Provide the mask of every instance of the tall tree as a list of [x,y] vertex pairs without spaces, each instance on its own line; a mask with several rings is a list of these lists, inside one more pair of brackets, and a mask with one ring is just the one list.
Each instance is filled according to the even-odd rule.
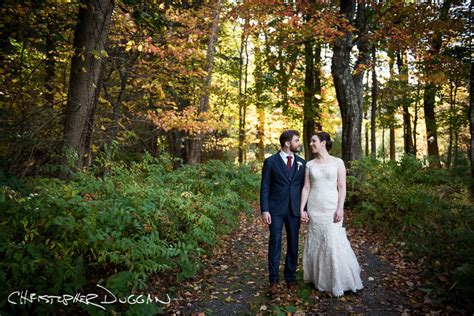
[[90,164],[90,153],[95,111],[99,95],[103,71],[103,55],[112,13],[114,9],[114,2],[110,0],[83,0],[79,9],[78,20],[74,36],[74,45],[75,53],[71,62],[70,80],[67,105],[65,113],[64,132],[64,148],[72,151],[75,158],[75,166],[81,168]]
[[309,38],[305,43],[305,76],[304,99],[304,106],[303,111],[304,115],[303,122],[303,133],[305,157],[308,161],[312,156],[309,146],[310,140],[316,129],[321,129],[321,123],[319,117],[319,107],[321,92],[321,71],[320,67],[321,57],[321,45],[313,40]]
[[470,96],[469,116],[470,128],[470,151],[471,173],[471,193],[474,198],[474,66],[472,62],[471,61],[470,68],[470,80],[469,78],[470,92],[469,90]]
[[255,66],[254,72],[255,84],[255,98],[257,113],[257,119],[258,123],[257,127],[258,147],[257,156],[256,154],[258,160],[263,161],[265,157],[265,90],[265,83],[263,75],[264,59],[264,55],[262,52],[260,47],[259,34],[257,33],[254,38]]
[[[118,49],[108,49],[110,52],[109,62],[104,65],[104,70],[105,74],[103,82],[104,96],[106,100],[110,103],[112,110],[111,121],[111,125],[108,132],[107,141],[109,148],[116,139],[119,129],[119,121],[122,104],[126,97],[127,82],[131,74],[131,69],[136,62],[139,56],[139,52],[138,51],[131,53],[125,53],[121,47]],[[111,89],[113,85],[119,87],[115,97],[112,93]],[[110,79],[116,71],[118,78],[118,82],[114,82]]]
[[[239,55],[239,96],[238,100],[239,106],[239,126],[238,159],[239,163],[243,163],[245,156],[245,136],[246,118],[247,96],[247,73],[249,60],[248,59],[248,31],[249,21],[246,17],[244,24],[241,36],[240,50]],[[244,57],[244,52],[245,54],[247,58]]]
[[404,143],[404,152],[407,154],[415,155],[415,154],[412,136],[411,117],[410,115],[409,106],[411,102],[411,98],[407,95],[409,94],[408,87],[409,89],[408,80],[408,68],[406,55],[406,51],[400,49],[397,53],[397,64],[399,76],[401,87],[400,91],[404,94],[401,98],[402,99],[403,119]]
[[366,82],[364,90],[364,112],[365,130],[365,157],[369,157],[370,155],[370,135],[369,137],[370,131],[370,122],[368,119],[369,103],[367,97],[369,94],[368,92],[370,88],[369,85],[369,76],[367,76]]
[[[392,94],[391,102],[387,102],[388,107],[389,133],[389,154],[390,160],[394,161],[396,159],[395,136],[395,127],[396,123],[395,114],[396,109],[395,98],[399,97]],[[389,52],[389,67],[390,79],[389,83],[395,83],[394,78],[394,56]]]
[[415,97],[414,107],[413,112],[414,110],[413,125],[413,151],[416,156],[417,150],[417,138],[418,134],[417,130],[419,118],[419,112],[421,107],[420,103],[422,99],[421,92],[421,88],[418,84],[416,87],[415,94],[414,99]]
[[376,126],[377,106],[378,88],[378,84],[376,70],[376,47],[374,44],[372,47],[372,75],[371,108],[371,155],[374,159],[376,156]]
[[[47,33],[45,36],[45,45],[46,55],[45,64],[44,83],[45,91],[44,95],[47,107],[52,108],[54,104],[54,81],[56,69],[56,61],[57,51],[55,38],[56,36],[55,34]],[[58,19],[54,19],[54,14],[48,21],[47,25],[49,30],[56,28],[54,22]]]
[[[363,112],[363,78],[364,72],[361,66],[367,63],[369,57],[366,33],[368,15],[366,2],[364,0],[360,1],[350,0],[340,0],[340,13],[351,26],[341,28],[343,35],[337,38],[334,43],[331,69],[334,80],[337,98],[341,113],[343,126],[342,137],[342,144],[343,160],[347,162],[361,159],[362,155],[361,133]],[[355,42],[358,49],[357,61],[352,68],[351,52]],[[358,35],[356,39],[354,36],[356,31]]]
[[[198,113],[204,113],[209,111],[209,101],[211,81],[214,63],[214,58],[216,49],[215,48],[217,42],[220,17],[222,6],[221,0],[217,0],[215,6],[214,18],[210,29],[208,41],[206,62],[204,69],[206,74],[203,80],[202,91],[200,99]],[[203,135],[198,134],[189,138],[187,148],[187,163],[192,164],[200,162],[201,158],[201,153],[203,138],[202,140]]]
[[[427,79],[424,89],[423,103],[426,128],[428,151],[428,156],[430,160],[430,165],[436,167],[440,167],[440,162],[437,127],[435,112],[436,97],[439,87],[434,81],[429,79],[430,76],[436,67],[436,61],[441,49],[443,41],[443,32],[440,28],[436,28],[431,40],[429,52],[425,67],[425,75]],[[439,21],[446,21],[449,17],[449,10],[452,4],[453,0],[445,0],[439,14]]]

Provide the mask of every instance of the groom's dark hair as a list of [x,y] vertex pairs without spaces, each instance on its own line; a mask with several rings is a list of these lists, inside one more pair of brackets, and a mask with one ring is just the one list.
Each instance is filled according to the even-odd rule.
[[299,136],[299,132],[295,130],[285,130],[281,135],[279,139],[281,147],[283,148],[285,146],[285,142],[288,141],[292,142],[290,141],[292,140],[294,136]]

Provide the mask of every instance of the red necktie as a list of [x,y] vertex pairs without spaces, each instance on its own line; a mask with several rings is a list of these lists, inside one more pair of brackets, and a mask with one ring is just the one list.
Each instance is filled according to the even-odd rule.
[[292,163],[291,165],[292,156],[287,156],[287,164],[288,170],[292,170],[291,169]]

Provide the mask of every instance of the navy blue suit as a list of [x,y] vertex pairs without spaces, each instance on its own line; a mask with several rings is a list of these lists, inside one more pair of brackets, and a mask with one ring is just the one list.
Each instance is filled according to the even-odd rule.
[[287,250],[285,262],[285,269],[284,273],[286,282],[295,282],[298,253],[298,239],[300,224],[300,209],[301,193],[304,182],[306,161],[300,157],[294,154],[294,161],[291,170],[288,169],[279,152],[265,159],[263,166],[260,193],[260,204],[261,212],[269,212],[271,216],[271,225],[269,225],[270,234],[268,251],[269,279],[270,283],[278,283],[279,279],[279,266],[281,254],[281,239],[283,226],[285,226],[287,237]]

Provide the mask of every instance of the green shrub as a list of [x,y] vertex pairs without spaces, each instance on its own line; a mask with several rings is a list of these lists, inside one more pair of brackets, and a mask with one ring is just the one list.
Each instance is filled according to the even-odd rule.
[[348,187],[352,191],[350,195],[355,208],[354,221],[358,225],[367,227],[385,235],[393,241],[405,244],[415,257],[426,256],[432,265],[433,272],[448,273],[452,276],[453,282],[465,288],[466,281],[473,283],[472,273],[467,273],[467,267],[472,267],[474,263],[474,208],[469,196],[466,177],[459,177],[459,170],[439,169],[426,168],[423,162],[410,156],[405,156],[400,162],[383,162],[367,159],[352,164]]
[[189,166],[173,171],[169,157],[155,159],[147,155],[142,162],[131,163],[129,167],[119,163],[107,163],[108,174],[101,178],[97,178],[98,169],[76,174],[74,180],[67,182],[56,179],[39,178],[29,179],[27,183],[12,188],[5,180],[0,190],[0,207],[2,214],[0,225],[0,280],[2,284],[0,308],[9,308],[6,298],[13,290],[33,290],[37,293],[59,294],[70,293],[83,289],[87,285],[104,282],[111,291],[124,294],[133,288],[145,289],[149,274],[166,271],[178,271],[178,279],[192,277],[199,267],[199,256],[210,249],[219,234],[227,233],[237,226],[239,212],[251,210],[250,202],[256,199],[259,177],[246,166],[240,167],[216,161],[212,161],[204,165]]

